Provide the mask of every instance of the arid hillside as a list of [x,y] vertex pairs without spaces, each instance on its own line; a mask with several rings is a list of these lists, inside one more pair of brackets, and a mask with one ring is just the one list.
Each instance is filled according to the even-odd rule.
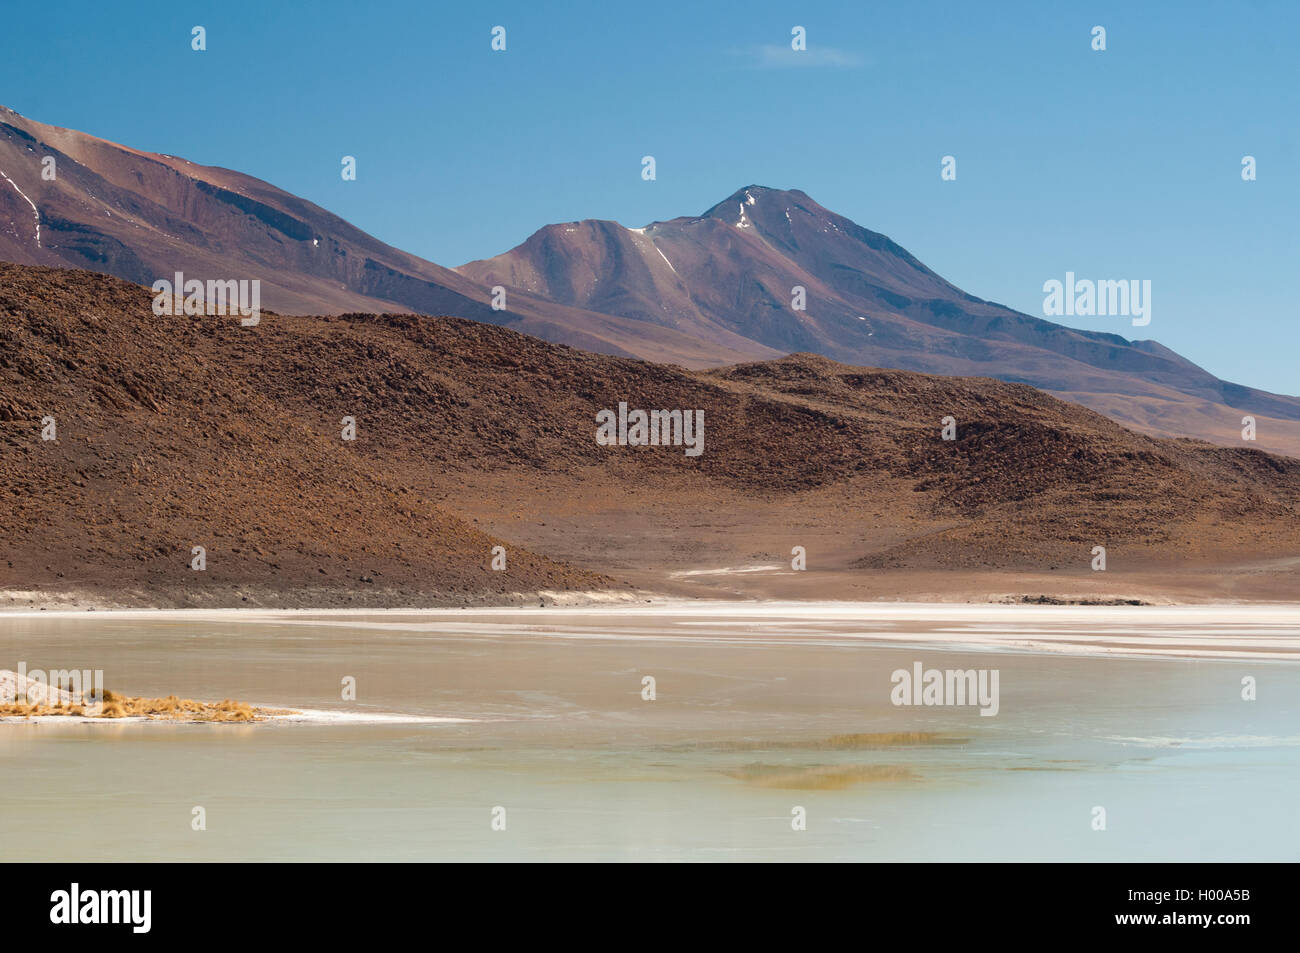
[[[610,581],[512,547],[505,572],[490,571],[493,539],[388,472],[385,461],[340,438],[341,428],[277,399],[258,381],[254,357],[276,337],[292,366],[292,334],[285,329],[263,336],[231,319],[154,317],[145,289],[92,273],[1,265],[0,275],[0,480],[6,502],[0,521],[0,586],[58,592],[96,591],[126,604],[199,605],[293,604],[332,605],[436,602],[512,601],[514,592],[606,586]],[[206,570],[190,569],[195,545],[205,548]],[[54,418],[56,440],[42,440],[42,419]]]
[[[997,573],[1121,582],[1137,571],[1179,572],[1291,559],[1300,553],[1300,462],[1250,449],[1150,438],[1022,384],[852,367],[808,354],[702,372],[589,353],[463,319],[398,315],[287,317],[266,313],[254,328],[228,317],[155,316],[149,290],[94,273],[4,264],[0,266],[0,516],[0,587],[13,591],[82,593],[102,601],[174,605],[410,605],[516,601],[539,591],[731,592],[706,587],[743,567],[826,583],[821,595],[852,594],[865,582],[881,597],[915,591],[915,574]],[[622,402],[636,408],[703,411],[704,453],[690,457],[681,446],[601,446],[595,439],[597,414]],[[795,546],[808,550],[808,574],[789,571]],[[1107,572],[1090,570],[1095,545],[1107,549]],[[508,551],[506,571],[489,568],[496,544]],[[206,570],[191,570],[193,546],[206,548]],[[46,417],[54,418],[57,440],[41,440]],[[944,417],[955,419],[956,440],[942,439]],[[355,419],[356,440],[343,440],[344,417]]]

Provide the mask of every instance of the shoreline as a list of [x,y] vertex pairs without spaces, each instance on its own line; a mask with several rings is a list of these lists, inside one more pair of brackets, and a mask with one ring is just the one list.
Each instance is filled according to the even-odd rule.
[[998,616],[1020,617],[1032,614],[1059,615],[1130,615],[1147,620],[1167,615],[1227,612],[1248,614],[1265,613],[1290,613],[1300,626],[1300,600],[1268,602],[1253,601],[1151,604],[1128,604],[973,602],[909,600],[860,600],[726,599],[699,597],[661,596],[650,598],[640,597],[633,601],[579,601],[541,606],[513,604],[462,606],[394,607],[211,607],[174,608],[60,608],[56,609],[0,608],[0,620],[24,618],[86,618],[92,615],[121,619],[229,619],[302,618],[308,616],[337,617],[419,615],[478,616],[491,615],[624,614],[675,612],[714,616],[742,616],[760,612],[832,618],[838,613],[858,613],[865,609],[901,618],[920,610],[969,618]]
[[1168,605],[1032,605],[999,603],[736,601],[665,598],[627,605],[518,606],[417,609],[187,609],[11,612],[0,614],[0,620],[98,620],[216,624],[314,626],[321,630],[367,629],[379,632],[417,631],[437,635],[516,637],[546,641],[640,641],[721,646],[799,644],[869,645],[886,648],[1104,658],[1213,660],[1252,663],[1300,661],[1300,603]]
[[1253,561],[1228,560],[1215,564],[1130,564],[1121,572],[995,569],[897,569],[865,571],[845,565],[846,555],[832,548],[825,554],[825,567],[796,571],[771,560],[756,547],[744,558],[670,565],[655,557],[635,565],[613,565],[603,570],[618,579],[589,586],[452,590],[431,586],[302,586],[286,580],[279,585],[231,583],[156,586],[108,583],[88,579],[16,583],[0,586],[0,617],[15,614],[247,610],[341,612],[410,611],[491,611],[519,608],[629,607],[681,602],[745,604],[755,602],[990,605],[1131,606],[1283,605],[1300,601],[1300,556]]

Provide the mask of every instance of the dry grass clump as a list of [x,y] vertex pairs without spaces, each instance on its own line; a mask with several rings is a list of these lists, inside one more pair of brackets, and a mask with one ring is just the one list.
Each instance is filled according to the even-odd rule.
[[0,717],[19,716],[17,717],[84,715],[84,710],[79,706],[51,706],[43,703],[29,704],[21,702],[13,703],[0,703]]
[[[106,689],[103,693],[102,708],[97,717],[108,719],[131,717],[145,717],[157,720],[230,723],[262,721],[267,715],[292,714],[292,710],[256,708],[246,703],[227,699],[214,703],[203,702],[171,695],[161,698],[132,697]],[[56,705],[16,703],[0,704],[0,716],[38,717],[47,716],[83,716],[87,714],[84,704]]]
[[206,703],[171,695],[161,698],[132,697],[105,690],[104,695],[104,706],[100,717],[111,718],[141,716],[171,720],[228,722],[246,722],[259,720],[257,711],[248,704],[227,699],[216,703]]

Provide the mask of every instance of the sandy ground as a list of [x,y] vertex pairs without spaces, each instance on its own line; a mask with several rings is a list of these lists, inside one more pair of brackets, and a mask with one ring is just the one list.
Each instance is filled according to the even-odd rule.
[[[613,576],[637,594],[686,598],[982,603],[1008,601],[1138,601],[1155,605],[1295,601],[1300,593],[1300,552],[1252,553],[1252,540],[1239,532],[1231,539],[1212,538],[1208,530],[1197,546],[1168,547],[1168,551],[1110,546],[1106,571],[1092,571],[1090,545],[1081,545],[1072,560],[1043,560],[1040,567],[997,568],[974,559],[964,568],[865,568],[862,563],[904,541],[942,528],[912,503],[884,494],[868,480],[856,482],[846,498],[841,488],[812,491],[794,498],[752,495],[740,507],[724,494],[702,499],[688,493],[649,493],[604,484],[576,494],[569,485],[537,483],[522,493],[516,479],[482,477],[456,495],[456,506],[489,531],[570,564]],[[795,545],[807,553],[804,571],[790,568]]]
[[[1300,557],[1193,565],[1121,565],[1102,572],[1060,567],[1039,572],[999,570],[866,570],[845,564],[849,555],[836,549],[833,541],[813,538],[808,544],[809,569],[794,571],[779,551],[730,543],[737,550],[713,554],[715,561],[687,557],[677,569],[622,567],[616,570],[621,588],[566,591],[542,590],[476,598],[468,607],[458,600],[449,604],[435,595],[371,591],[372,602],[353,608],[337,608],[340,598],[320,599],[318,591],[277,590],[250,594],[246,608],[177,610],[243,613],[264,609],[366,613],[389,610],[527,608],[590,605],[631,607],[668,600],[855,602],[983,604],[991,603],[1188,605],[1286,603],[1300,593]],[[118,592],[89,589],[0,589],[0,617],[24,613],[127,611],[159,612],[152,597],[142,592],[125,598]],[[646,553],[657,546],[653,541],[643,541]]]

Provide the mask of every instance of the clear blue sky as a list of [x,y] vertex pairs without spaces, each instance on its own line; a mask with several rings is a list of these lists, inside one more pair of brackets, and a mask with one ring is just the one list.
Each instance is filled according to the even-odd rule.
[[[1134,329],[1123,318],[1066,318],[1077,326],[1157,339],[1224,378],[1289,394],[1299,393],[1300,335],[1293,285],[1299,268],[1300,2],[1107,2],[893,3],[619,3],[255,2],[62,2],[6,3],[0,45],[0,101],[29,117],[135,146],[247,172],[318,203],[393,245],[448,266],[507,250],[545,223],[598,216],[634,226],[704,210],[746,183],[802,189],[827,207],[886,234],[969,293],[1041,316],[1044,281],[1072,270],[1081,277],[1151,279],[1152,324]],[[794,62],[786,53],[794,24],[807,28],[808,54]],[[940,157],[957,157],[957,182],[940,181]],[[358,157],[358,181],[341,181],[342,155]],[[207,27],[208,52],[189,49],[193,25]],[[1257,157],[1258,181],[1241,181],[1241,156]],[[507,27],[507,52],[490,51],[490,29]],[[641,180],[640,158],[656,156],[658,180]],[[1091,51],[1090,30],[1107,27],[1107,51]]]

